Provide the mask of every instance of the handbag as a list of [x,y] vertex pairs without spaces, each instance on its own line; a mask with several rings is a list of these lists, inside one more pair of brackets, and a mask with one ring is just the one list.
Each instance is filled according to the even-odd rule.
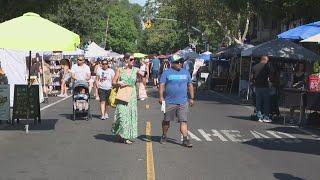
[[120,87],[117,92],[115,100],[116,99],[118,101],[126,103],[130,103],[128,102],[130,101],[133,89],[132,87],[128,86],[124,87]]
[[110,93],[109,99],[109,103],[111,107],[116,107],[116,100],[117,92],[117,88],[112,88],[111,92]]

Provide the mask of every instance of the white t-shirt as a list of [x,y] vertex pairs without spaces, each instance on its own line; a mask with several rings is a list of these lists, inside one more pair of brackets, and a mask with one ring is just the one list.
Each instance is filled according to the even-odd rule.
[[140,67],[140,71],[146,72],[146,67],[147,69],[146,64],[142,64]]
[[78,66],[76,63],[75,65],[73,65],[71,69],[71,73],[75,74],[75,78],[78,80],[87,81],[86,79],[88,75],[90,77],[91,74],[90,69],[88,65],[84,64],[82,66]]
[[113,69],[109,68],[105,70],[103,70],[102,68],[97,71],[97,75],[99,78],[99,87],[100,89],[109,90],[112,88],[112,80],[115,75],[115,73]]

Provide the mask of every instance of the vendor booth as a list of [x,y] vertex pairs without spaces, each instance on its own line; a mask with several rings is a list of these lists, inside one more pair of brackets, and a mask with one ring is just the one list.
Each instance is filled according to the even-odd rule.
[[98,45],[94,42],[92,42],[92,43],[88,45],[87,49],[85,51],[85,57],[88,58],[105,58],[109,57],[109,52],[107,51],[103,48]]
[[[242,51],[241,55],[244,57],[251,57],[246,59],[242,59],[242,61],[246,61],[249,66],[249,72],[248,76],[250,76],[254,63],[258,61],[260,57],[265,55],[269,57],[271,66],[273,70],[272,77],[272,87],[276,89],[277,93],[278,101],[279,105],[288,108],[296,108],[300,110],[300,116],[298,124],[302,126],[304,118],[304,114],[307,104],[306,97],[308,96],[309,90],[307,81],[307,77],[312,73],[311,68],[314,62],[320,59],[318,55],[307,49],[297,44],[287,40],[278,39],[276,40],[272,40],[249,49]],[[295,74],[300,67],[298,66],[304,67],[300,69],[302,70],[305,77],[298,83],[294,83],[293,76],[294,78]],[[248,84],[247,89],[247,99],[249,99],[252,89]]]
[[[243,87],[244,81],[238,76],[242,73],[239,72],[244,69],[241,67],[246,65],[242,64],[240,59],[241,57],[241,51],[254,47],[253,45],[249,44],[235,44],[226,48],[220,49],[217,53],[217,60],[219,61],[213,61],[213,66],[216,70],[212,72],[217,79],[221,79],[220,82],[224,83],[224,85],[225,89],[229,91],[229,93],[236,91],[237,93],[237,89],[241,89],[242,85]],[[217,78],[221,77],[221,74],[223,78]]]
[[[19,74],[19,80],[23,84],[15,85],[15,88],[13,106],[12,123],[21,119],[27,119],[25,120],[33,119],[36,124],[41,121],[39,98],[39,85],[32,85],[31,76],[32,71],[31,67],[32,63],[32,52],[57,51],[74,51],[80,43],[80,36],[46,19],[35,13],[30,12],[24,14],[21,16],[4,22],[0,24],[0,48],[23,51],[27,51],[29,56],[27,63],[28,63],[28,85],[24,85],[26,81],[22,82],[22,77],[20,77],[20,73],[25,73],[25,65],[24,67],[19,63],[19,67],[14,67],[14,71],[15,73],[20,66]],[[28,133],[28,123],[25,128]],[[2,57],[7,61],[8,57]],[[6,65],[10,69],[10,65]]]

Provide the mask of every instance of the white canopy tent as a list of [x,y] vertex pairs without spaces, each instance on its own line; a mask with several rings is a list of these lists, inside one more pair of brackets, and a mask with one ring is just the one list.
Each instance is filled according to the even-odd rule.
[[98,45],[94,42],[92,42],[87,48],[85,52],[85,57],[88,58],[92,58],[105,57],[109,57],[109,52],[104,49]]
[[117,53],[110,50],[109,52],[108,50],[109,55],[108,53],[108,57],[117,59],[122,58],[125,56],[122,54]]
[[74,51],[65,51],[64,50],[63,55],[68,56],[77,56],[84,55],[84,50],[78,48]]
[[26,77],[27,74],[26,59],[29,55],[29,52],[25,51],[10,50],[4,49],[0,49],[0,58],[1,66],[6,75],[8,79],[8,83],[10,84],[10,104],[11,108],[13,106],[14,94],[14,85],[17,84],[27,84]]

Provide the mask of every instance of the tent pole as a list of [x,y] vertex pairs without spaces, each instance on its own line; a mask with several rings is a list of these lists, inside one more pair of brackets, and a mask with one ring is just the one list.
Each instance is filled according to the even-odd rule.
[[240,58],[239,72],[239,82],[238,95],[240,98],[241,87],[241,83],[242,71],[241,73],[242,69],[242,55]]
[[[46,83],[44,79],[45,79],[44,67],[43,69],[44,65],[44,61],[43,56],[42,54],[41,63],[42,75],[41,79],[42,83],[42,91],[43,91],[46,86],[46,84],[44,83]],[[48,96],[44,97],[44,102],[46,102],[47,98],[47,97]],[[42,93],[44,92],[40,92]]]
[[246,100],[248,101],[249,100],[250,86],[250,77],[252,69],[252,55],[250,61],[249,75],[249,81],[248,79],[249,83],[248,81],[247,91],[247,95]]
[[27,93],[27,102],[28,106],[27,111],[27,124],[25,126],[25,130],[27,134],[29,131],[29,123],[30,107],[30,94],[31,84],[32,86],[31,81],[31,62],[32,64],[31,59],[32,59],[31,56],[31,51],[29,51],[29,61],[28,65],[29,67],[28,78]]

